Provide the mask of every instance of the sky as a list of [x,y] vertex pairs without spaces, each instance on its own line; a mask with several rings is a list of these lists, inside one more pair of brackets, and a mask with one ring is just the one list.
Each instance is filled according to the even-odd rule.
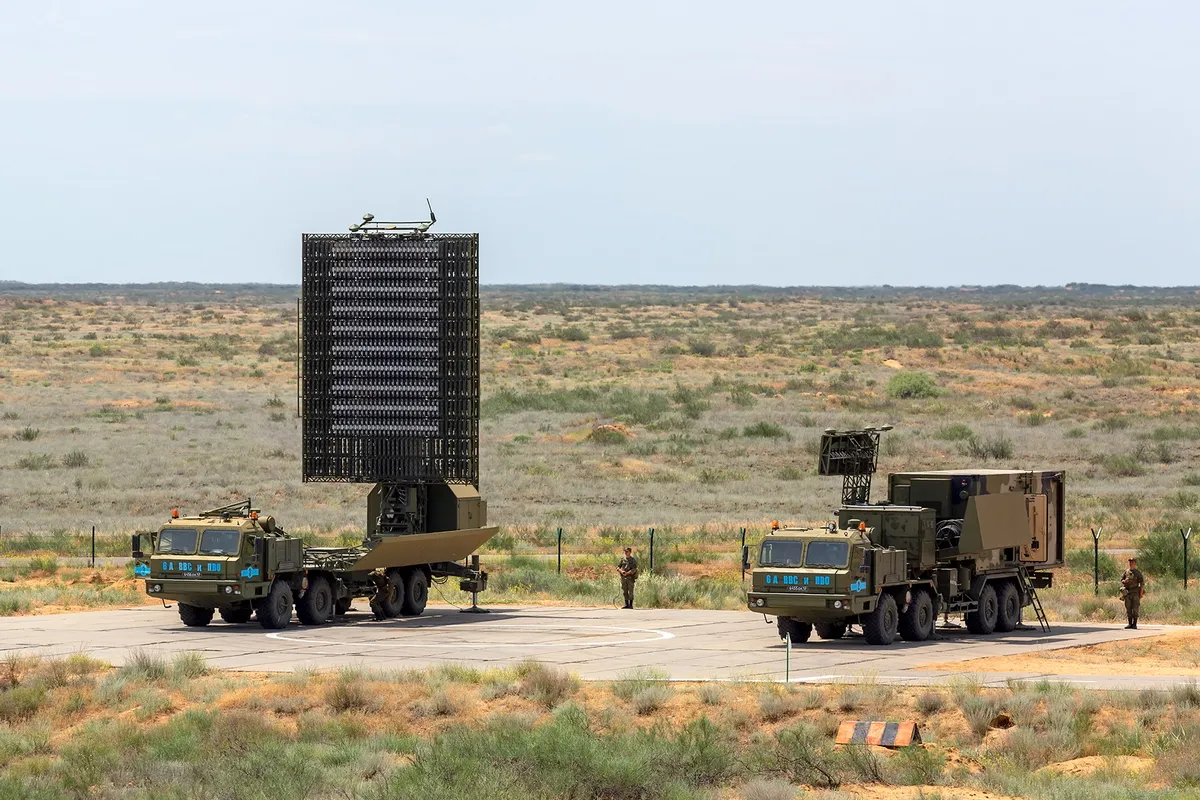
[[429,197],[439,220],[434,230],[480,232],[483,283],[906,285],[1200,284],[1200,109],[1193,84],[1200,73],[1200,5],[1184,2],[929,3],[727,2],[310,2],[68,2],[7,0],[0,29],[0,279],[34,282],[244,281],[298,283],[301,232],[343,231],[366,211],[386,220],[419,218]]

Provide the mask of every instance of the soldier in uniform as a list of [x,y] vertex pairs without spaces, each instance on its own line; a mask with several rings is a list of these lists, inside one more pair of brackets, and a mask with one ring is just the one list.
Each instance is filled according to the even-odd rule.
[[1128,560],[1128,569],[1122,574],[1120,593],[1126,608],[1128,620],[1127,629],[1137,629],[1137,624],[1141,600],[1144,595],[1145,580],[1143,574],[1137,569],[1135,557]]
[[624,556],[617,565],[617,570],[621,578],[621,584],[625,602],[624,609],[633,609],[635,583],[638,576],[638,560],[633,556],[631,547],[624,547]]

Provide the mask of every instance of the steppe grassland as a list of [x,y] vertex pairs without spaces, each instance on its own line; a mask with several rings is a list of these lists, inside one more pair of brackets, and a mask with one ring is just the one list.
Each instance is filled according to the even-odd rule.
[[[1191,684],[1169,691],[1097,692],[1058,683],[1015,683],[1006,689],[984,689],[968,676],[944,688],[898,687],[872,682],[823,686],[740,683],[668,684],[654,671],[629,671],[614,682],[584,684],[557,669],[528,661],[510,669],[481,672],[452,664],[429,671],[380,672],[361,669],[264,675],[216,672],[196,653],[181,653],[169,661],[150,653],[136,653],[126,666],[114,670],[80,655],[42,662],[12,657],[0,664],[0,798],[147,796],[372,798],[515,796],[529,797],[688,798],[950,798],[1193,798],[1200,795],[1194,749],[1200,734],[1200,692]],[[917,721],[927,744],[895,751],[832,745],[834,734],[843,719],[901,719]]]
[[[1193,519],[1199,505],[1200,313],[1194,293],[942,291],[567,290],[510,288],[484,291],[482,473],[492,519],[521,539],[560,526],[572,531],[658,526],[669,539],[699,528],[730,537],[739,525],[825,521],[838,501],[839,483],[813,474],[815,444],[822,428],[889,422],[897,429],[886,436],[880,471],[974,465],[1065,468],[1069,477],[1071,546],[1090,544],[1087,527],[1104,525],[1109,547],[1129,546],[1148,529]],[[203,287],[157,292],[15,292],[0,296],[0,524],[5,538],[25,532],[84,531],[123,532],[154,527],[173,505],[193,510],[247,496],[295,530],[354,538],[361,529],[366,486],[299,482],[299,423],[295,416],[295,291]],[[620,423],[615,431],[592,434],[603,423]],[[905,388],[911,372],[928,376]]]

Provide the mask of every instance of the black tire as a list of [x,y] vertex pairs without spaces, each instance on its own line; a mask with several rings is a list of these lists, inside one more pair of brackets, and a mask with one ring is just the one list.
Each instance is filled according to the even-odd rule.
[[781,616],[777,618],[777,626],[780,638],[785,641],[790,638],[792,644],[801,644],[807,642],[811,635],[813,628],[811,623],[804,622],[788,617]]
[[999,632],[1010,632],[1016,629],[1021,619],[1021,610],[1022,606],[1020,592],[1014,582],[1006,581],[999,584],[997,592],[998,613],[995,630]]
[[819,638],[826,640],[836,640],[844,637],[848,628],[848,624],[844,622],[834,622],[830,623],[814,623],[813,627]]
[[997,594],[994,586],[990,583],[986,583],[980,593],[978,610],[967,613],[965,619],[968,630],[972,633],[982,635],[991,634],[996,629],[999,613],[999,606]]
[[371,601],[371,608],[378,619],[393,618],[401,615],[404,603],[404,586],[403,579],[399,571],[395,569],[391,569],[385,574],[383,583]]
[[285,628],[291,620],[293,605],[293,594],[289,585],[281,579],[275,579],[267,595],[256,603],[255,612],[260,625],[265,629],[272,629],[277,630]]
[[898,624],[898,633],[905,641],[925,641],[932,635],[936,621],[934,604],[929,592],[924,588],[912,590],[912,599],[908,606],[907,610],[901,613]]
[[429,580],[422,569],[414,569],[404,577],[404,590],[402,610],[402,614],[406,616],[420,616],[425,609],[428,600],[429,586]]
[[336,601],[335,608],[335,612],[337,616],[341,616],[347,613],[351,609],[353,598],[347,596],[347,597],[340,598]]
[[214,614],[214,609],[194,606],[182,603],[178,603],[178,612],[181,620],[185,626],[192,627],[203,627],[208,625],[212,621]]
[[296,604],[296,613],[302,625],[321,625],[329,621],[334,616],[334,598],[332,588],[327,578],[318,575],[309,578],[307,589]]
[[894,597],[890,594],[884,592],[881,596],[875,609],[863,617],[862,626],[864,637],[867,643],[874,645],[890,645],[897,635],[899,622],[899,611]]
[[250,621],[254,612],[253,608],[249,602],[232,606],[223,606],[219,608],[219,613],[223,621],[230,624],[243,624]]

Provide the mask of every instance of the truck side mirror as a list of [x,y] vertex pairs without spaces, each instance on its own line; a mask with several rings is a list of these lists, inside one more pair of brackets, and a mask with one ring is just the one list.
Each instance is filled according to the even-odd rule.
[[140,560],[144,558],[144,553],[141,551],[140,546],[141,534],[137,533],[132,534],[131,547],[131,557],[135,560]]
[[265,569],[266,561],[265,555],[266,545],[265,537],[255,537],[254,542],[254,554],[256,562],[260,570]]
[[742,545],[742,570],[750,570],[751,568],[749,552],[749,545]]
[[863,552],[863,556],[859,571],[865,573],[870,573],[874,565],[874,561],[875,551],[872,549],[865,549]]

